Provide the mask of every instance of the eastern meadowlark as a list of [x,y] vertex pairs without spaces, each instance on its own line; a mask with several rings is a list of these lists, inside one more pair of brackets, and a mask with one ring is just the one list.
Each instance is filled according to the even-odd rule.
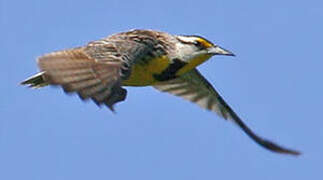
[[118,33],[102,39],[88,43],[86,46],[54,52],[45,55],[38,58],[39,73],[25,80],[21,84],[35,88],[39,88],[48,85],[60,85],[66,93],[76,92],[82,100],[91,99],[99,106],[104,105],[114,111],[113,105],[118,102],[125,100],[127,92],[122,86],[152,86],[160,91],[169,93],[178,96],[195,103],[205,109],[215,112],[220,116],[235,123],[251,138],[257,143],[267,149],[275,152],[296,155],[300,152],[282,147],[257,135],[249,128],[244,123],[206,79],[200,74],[196,67],[210,58],[215,55],[235,56],[229,51],[224,49],[200,36],[190,35],[173,35],[163,32],[148,30],[132,30],[127,32]]

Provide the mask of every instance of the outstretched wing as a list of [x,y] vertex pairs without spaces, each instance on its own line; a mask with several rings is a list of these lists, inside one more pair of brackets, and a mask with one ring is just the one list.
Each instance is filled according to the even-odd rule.
[[[38,63],[40,70],[44,72],[45,81],[52,85],[61,85],[66,93],[77,92],[83,100],[91,98],[97,105],[105,104],[112,109],[113,104],[125,98],[126,91],[121,88],[120,85],[121,70],[122,65],[120,62],[98,61],[86,55],[83,48],[79,48],[77,49],[66,50],[48,54],[39,58]],[[111,100],[117,96],[118,96],[118,99]]]
[[230,107],[219,94],[205,78],[199,73],[197,69],[193,69],[193,70],[175,79],[159,83],[153,86],[159,90],[165,92],[178,96],[195,103],[201,107],[208,110],[215,112],[220,116],[227,120],[231,120],[237,124],[243,131],[257,143],[263,147],[272,151],[280,153],[284,153],[288,154],[299,155],[299,152],[282,147],[272,142],[262,138],[257,135],[249,128],[243,122],[240,118]]
[[46,82],[52,85],[59,85],[63,87],[64,91],[68,93],[76,91],[82,100],[91,99],[99,106],[104,104],[112,110],[115,103],[122,101],[126,98],[126,90],[121,87],[121,81],[130,74],[132,62],[141,57],[151,49],[147,44],[142,44],[132,41],[128,42],[124,40],[115,40],[111,42],[105,39],[92,42],[85,47],[83,47],[55,52],[43,56],[38,59],[38,63],[40,70],[44,72],[43,76]]

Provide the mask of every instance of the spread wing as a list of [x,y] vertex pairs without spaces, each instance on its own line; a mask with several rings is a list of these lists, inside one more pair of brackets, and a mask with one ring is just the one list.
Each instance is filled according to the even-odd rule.
[[150,47],[136,42],[117,41],[111,42],[103,40],[88,43],[88,46],[67,50],[60,51],[48,54],[43,56],[38,59],[38,63],[40,70],[45,73],[43,76],[46,82],[52,85],[59,85],[63,87],[64,91],[68,93],[76,91],[82,100],[91,99],[99,106],[104,104],[112,110],[114,104],[125,99],[127,94],[126,90],[121,87],[121,80],[129,75],[133,61],[149,51]]
[[201,107],[208,110],[215,112],[220,116],[227,120],[231,120],[237,124],[243,131],[257,143],[263,147],[272,151],[280,153],[284,153],[296,155],[300,154],[299,152],[282,147],[272,142],[262,138],[257,135],[248,127],[244,123],[240,118],[230,107],[219,94],[205,78],[199,73],[197,69],[193,69],[193,70],[175,79],[159,83],[153,86],[158,90],[172,94],[178,96],[195,103]]

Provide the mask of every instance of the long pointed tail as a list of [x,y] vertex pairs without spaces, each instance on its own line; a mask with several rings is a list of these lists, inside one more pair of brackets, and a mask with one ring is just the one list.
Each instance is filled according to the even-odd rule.
[[22,85],[27,85],[32,88],[40,88],[44,86],[47,86],[48,84],[45,79],[44,77],[44,73],[46,72],[40,72],[28,78],[20,83]]

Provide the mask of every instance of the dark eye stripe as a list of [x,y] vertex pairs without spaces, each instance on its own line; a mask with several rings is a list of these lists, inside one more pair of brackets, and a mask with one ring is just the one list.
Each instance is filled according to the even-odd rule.
[[200,49],[204,49],[210,47],[210,46],[214,46],[214,44],[206,39],[200,36],[194,35],[181,35],[187,37],[191,37],[196,38],[196,41],[185,41],[179,38],[177,38],[178,40],[184,44],[191,44],[191,45],[193,44]]
[[196,35],[192,35],[190,36],[186,36],[189,37],[194,37],[198,39],[200,39],[208,43],[208,44],[215,45],[213,43],[206,39],[201,36]]
[[197,48],[201,49],[205,49],[206,47],[199,41],[195,41],[194,44]]

